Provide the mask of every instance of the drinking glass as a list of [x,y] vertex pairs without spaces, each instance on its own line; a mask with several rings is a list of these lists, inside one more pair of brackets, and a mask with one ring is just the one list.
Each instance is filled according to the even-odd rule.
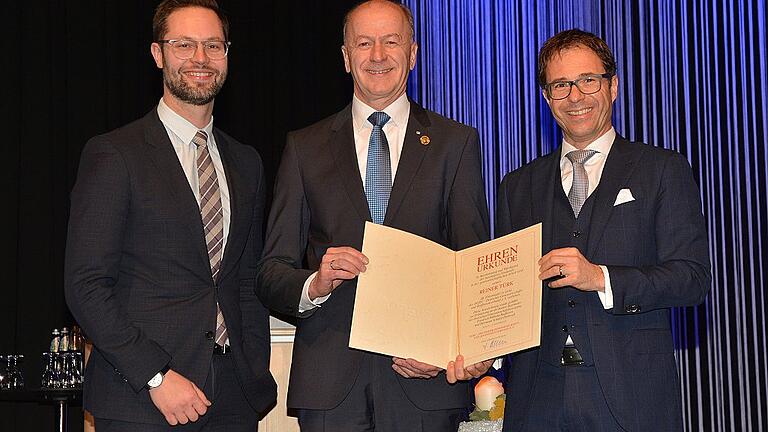
[[0,356],[0,390],[5,390],[8,385],[8,370],[6,364],[6,356]]

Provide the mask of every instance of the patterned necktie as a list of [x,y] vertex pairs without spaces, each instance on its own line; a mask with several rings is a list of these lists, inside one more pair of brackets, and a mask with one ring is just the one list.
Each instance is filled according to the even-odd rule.
[[374,112],[368,117],[368,121],[374,126],[370,137],[366,168],[365,191],[373,223],[382,224],[385,216],[392,185],[390,158],[388,143],[382,127],[391,119],[385,112]]
[[[219,186],[215,169],[207,145],[207,134],[199,129],[192,141],[197,147],[198,152],[197,159],[197,170],[199,182],[200,208],[206,243],[213,280],[216,281],[221,266],[223,239],[223,214]],[[217,300],[216,307],[216,323],[215,342],[220,345],[228,344],[228,337],[223,315]]]
[[598,152],[594,150],[574,150],[565,155],[571,161],[573,168],[573,181],[572,186],[568,194],[568,198],[574,212],[575,217],[578,218],[581,209],[587,198],[589,187],[589,180],[584,164],[594,155]]

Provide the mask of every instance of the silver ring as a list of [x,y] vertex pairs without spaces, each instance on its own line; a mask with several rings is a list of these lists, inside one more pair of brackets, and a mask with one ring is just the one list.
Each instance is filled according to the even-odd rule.
[[335,268],[333,264],[334,264],[335,260],[333,260],[329,263],[329,267],[333,270],[337,270],[339,269]]
[[562,265],[558,266],[559,268],[559,275],[560,277],[564,277],[565,276],[563,272],[563,266]]

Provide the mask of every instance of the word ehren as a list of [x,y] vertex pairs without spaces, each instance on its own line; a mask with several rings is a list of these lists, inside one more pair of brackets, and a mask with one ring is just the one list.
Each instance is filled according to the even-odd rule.
[[480,256],[477,260],[477,272],[481,272],[487,270],[495,268],[504,264],[509,264],[518,260],[518,250],[519,244],[493,253]]

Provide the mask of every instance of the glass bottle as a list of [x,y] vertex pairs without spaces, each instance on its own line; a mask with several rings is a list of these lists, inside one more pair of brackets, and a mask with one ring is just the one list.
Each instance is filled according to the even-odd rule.
[[52,332],[52,337],[50,345],[49,351],[53,353],[59,352],[60,340],[59,334],[59,330],[55,328]]
[[71,351],[82,352],[82,346],[83,342],[80,327],[75,325],[72,328],[70,348]]
[[63,352],[65,353],[69,351],[70,349],[70,337],[68,328],[65,327],[61,329],[60,334],[59,352]]

